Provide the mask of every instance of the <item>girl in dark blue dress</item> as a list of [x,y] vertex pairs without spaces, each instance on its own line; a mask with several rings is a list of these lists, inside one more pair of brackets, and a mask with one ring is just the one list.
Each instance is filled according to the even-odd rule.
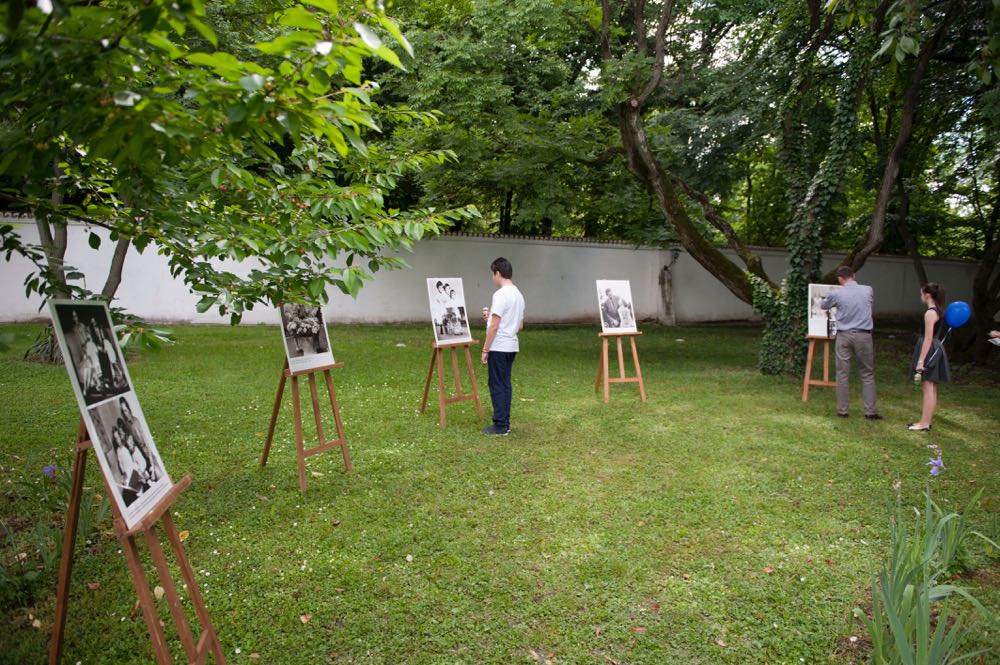
[[931,431],[931,423],[937,403],[937,386],[939,382],[951,380],[947,356],[941,340],[941,331],[944,327],[943,316],[943,308],[945,300],[944,288],[936,283],[926,283],[921,287],[920,298],[926,308],[923,318],[923,330],[915,346],[911,368],[911,376],[922,385],[922,415],[919,421],[908,425],[908,430],[927,432]]

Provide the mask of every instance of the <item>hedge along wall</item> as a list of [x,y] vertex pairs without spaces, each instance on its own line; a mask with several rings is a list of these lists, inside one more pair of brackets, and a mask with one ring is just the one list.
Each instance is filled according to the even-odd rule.
[[[500,255],[512,260],[515,281],[526,297],[528,322],[588,322],[599,325],[595,279],[629,279],[638,318],[672,324],[754,320],[752,308],[735,297],[684,251],[585,240],[469,235],[447,235],[419,243],[412,253],[402,253],[411,269],[378,273],[354,299],[337,291],[331,293],[326,312],[329,323],[419,322],[429,320],[425,278],[430,277],[462,277],[468,309],[475,313],[488,304],[494,288],[489,273],[490,262]],[[126,260],[116,304],[152,321],[229,323],[214,310],[199,315],[195,310],[196,298],[180,279],[171,278],[166,260],[150,247],[141,255],[132,248]],[[876,317],[915,316],[919,311],[918,281],[911,262],[907,257],[873,256],[859,273],[859,281],[874,286]],[[39,312],[40,298],[26,298],[22,284],[31,264],[16,257],[11,262],[1,261],[0,321],[11,322],[47,318],[47,311]],[[80,223],[69,226],[68,264],[85,273],[90,290],[102,289],[113,246],[103,230],[95,229],[105,237],[98,252],[90,249],[86,239],[91,230]],[[975,263],[951,260],[925,260],[929,278],[945,285],[949,299],[970,300]],[[781,279],[787,255],[782,250],[760,249],[759,253],[771,278]],[[277,323],[277,313],[270,308],[260,306],[244,315],[245,323]],[[13,220],[26,242],[38,242],[37,229],[30,219]],[[234,272],[248,269],[248,265],[226,263],[219,266]],[[827,267],[835,266],[841,255],[828,254]]]

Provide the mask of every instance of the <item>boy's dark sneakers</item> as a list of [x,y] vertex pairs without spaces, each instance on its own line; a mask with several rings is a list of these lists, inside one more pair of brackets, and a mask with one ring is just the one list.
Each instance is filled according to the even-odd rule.
[[501,436],[505,436],[509,434],[509,428],[503,428],[498,426],[494,424],[487,427],[482,430],[482,433],[488,435]]

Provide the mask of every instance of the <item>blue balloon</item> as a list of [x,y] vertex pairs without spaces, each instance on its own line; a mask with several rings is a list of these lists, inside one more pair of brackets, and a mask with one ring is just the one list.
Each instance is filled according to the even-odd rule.
[[947,324],[953,328],[959,328],[967,323],[971,315],[971,308],[965,301],[954,301],[948,305],[944,313],[944,318]]

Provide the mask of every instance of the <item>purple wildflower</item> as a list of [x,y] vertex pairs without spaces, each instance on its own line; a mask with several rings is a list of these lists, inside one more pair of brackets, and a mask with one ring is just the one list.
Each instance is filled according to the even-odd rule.
[[942,458],[940,456],[935,459],[930,459],[927,465],[931,467],[930,470],[930,474],[933,476],[938,476],[941,471],[945,469]]
[[46,465],[42,470],[43,474],[50,479],[54,479],[55,475],[56,467],[53,465]]

